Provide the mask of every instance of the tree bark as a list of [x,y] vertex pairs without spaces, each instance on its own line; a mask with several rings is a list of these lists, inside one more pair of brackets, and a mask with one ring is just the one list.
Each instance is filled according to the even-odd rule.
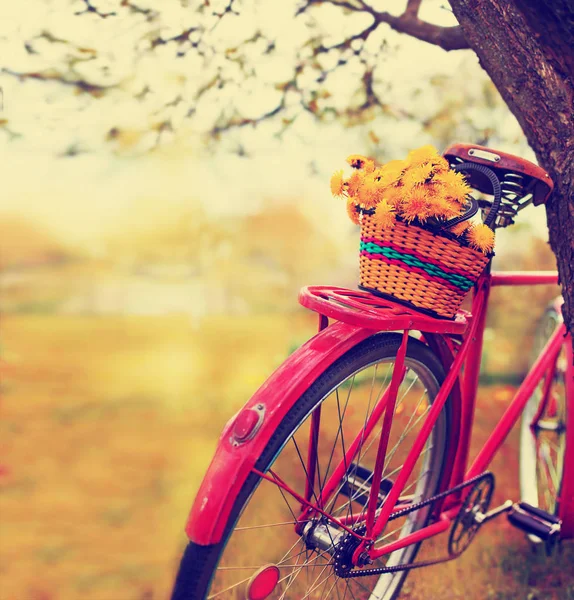
[[550,245],[555,254],[565,303],[563,308],[564,320],[570,332],[574,333],[574,10],[573,0],[450,0],[451,5],[470,45],[520,124],[541,166],[547,170],[555,184],[555,190],[546,206]]

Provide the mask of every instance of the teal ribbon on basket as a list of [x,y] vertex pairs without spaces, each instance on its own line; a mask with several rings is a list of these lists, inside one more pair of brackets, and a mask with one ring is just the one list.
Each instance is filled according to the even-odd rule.
[[474,283],[472,280],[459,274],[446,271],[435,264],[423,261],[415,255],[399,251],[394,248],[377,244],[371,241],[365,241],[361,240],[360,247],[361,254],[365,254],[369,255],[373,258],[381,258],[394,263],[398,262],[417,270],[422,269],[428,276],[439,278],[449,283],[459,289],[466,292],[473,287]]

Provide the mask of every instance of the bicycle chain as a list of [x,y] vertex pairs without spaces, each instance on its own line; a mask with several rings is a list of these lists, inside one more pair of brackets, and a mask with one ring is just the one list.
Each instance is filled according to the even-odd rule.
[[[337,575],[342,578],[355,578],[364,576],[379,575],[429,566],[452,560],[458,556],[450,556],[445,558],[428,561],[422,561],[418,563],[410,563],[386,567],[382,567],[352,571],[352,570],[345,571],[339,570]],[[390,516],[389,521],[394,520],[431,504],[447,496],[457,492],[486,478],[493,478],[492,473],[487,471],[449,489],[418,503],[400,510]]]

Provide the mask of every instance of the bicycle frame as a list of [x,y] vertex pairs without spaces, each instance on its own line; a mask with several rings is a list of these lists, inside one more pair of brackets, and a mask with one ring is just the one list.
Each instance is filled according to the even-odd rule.
[[[450,487],[469,480],[485,471],[522,413],[529,399],[545,376],[547,382],[552,379],[556,359],[564,343],[569,357],[567,361],[566,388],[569,415],[574,414],[574,366],[572,362],[572,346],[564,324],[558,326],[523,381],[503,416],[466,472],[478,384],[482,345],[489,295],[491,286],[511,285],[537,285],[557,282],[556,275],[548,273],[484,273],[475,287],[472,309],[473,320],[454,362],[426,420],[405,461],[403,467],[383,505],[375,522],[372,522],[374,505],[368,507],[366,520],[367,526],[366,538],[375,539],[384,531],[389,518],[396,509],[395,505],[409,477],[456,379],[463,370],[460,439],[455,458]],[[436,522],[396,541],[382,546],[369,548],[367,541],[363,541],[355,553],[354,559],[358,560],[361,553],[366,551],[372,560],[447,530],[458,513],[458,502],[440,513]],[[561,492],[559,517],[563,520],[562,538],[574,537],[574,483],[565,472]],[[566,447],[565,465],[574,459],[574,447]],[[403,367],[396,363],[395,370]]]
[[[186,531],[190,540],[203,546],[220,542],[235,499],[248,477],[255,474],[271,481],[294,496],[302,505],[301,522],[310,511],[322,512],[321,507],[310,502],[311,492],[308,485],[304,497],[292,490],[271,471],[264,473],[255,468],[256,461],[282,419],[299,398],[325,369],[352,347],[379,331],[403,331],[403,342],[398,353],[390,389],[380,400],[367,427],[372,428],[383,419],[383,429],[373,479],[379,477],[386,450],[385,442],[392,415],[388,407],[394,405],[393,397],[404,375],[403,361],[409,331],[421,331],[425,340],[442,360],[447,376],[396,481],[380,509],[376,510],[376,502],[369,502],[366,517],[367,531],[354,555],[354,562],[358,562],[361,553],[367,552],[372,559],[448,530],[460,507],[461,493],[436,506],[434,523],[394,542],[376,548],[371,543],[385,528],[390,516],[401,507],[396,503],[440,412],[449,395],[453,403],[453,433],[461,442],[447,458],[446,481],[440,482],[443,490],[468,480],[486,469],[522,412],[528,400],[541,381],[549,382],[557,355],[564,343],[568,353],[567,394],[569,421],[574,417],[574,374],[570,339],[563,324],[558,327],[523,382],[502,418],[470,467],[467,466],[488,300],[491,287],[503,285],[535,285],[557,283],[557,273],[495,273],[485,272],[475,286],[472,313],[452,321],[439,320],[416,313],[390,310],[384,318],[376,317],[369,311],[349,313],[345,319],[329,325],[329,317],[337,318],[332,306],[326,303],[318,308],[305,301],[305,290],[300,297],[301,303],[320,313],[319,333],[288,358],[285,362],[263,385],[241,411],[228,422],[222,434],[214,457],[197,495],[188,520]],[[562,537],[574,537],[574,479],[565,472],[560,502],[560,516],[563,520]],[[325,485],[320,503],[323,507],[338,483],[345,472],[339,464]],[[310,465],[314,464],[314,437],[320,424],[320,409],[312,413],[309,443]],[[565,464],[574,459],[574,446],[571,435],[566,448]],[[348,532],[352,523],[330,518]],[[221,488],[228,490],[225,495],[212,493]]]

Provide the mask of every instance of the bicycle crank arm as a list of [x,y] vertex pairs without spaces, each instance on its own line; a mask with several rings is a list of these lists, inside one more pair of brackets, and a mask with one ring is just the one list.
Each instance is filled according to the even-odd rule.
[[486,513],[477,513],[475,516],[475,521],[480,524],[485,523],[495,518],[504,513],[508,512],[512,509],[513,505],[513,500],[507,500],[501,505],[491,510]]

